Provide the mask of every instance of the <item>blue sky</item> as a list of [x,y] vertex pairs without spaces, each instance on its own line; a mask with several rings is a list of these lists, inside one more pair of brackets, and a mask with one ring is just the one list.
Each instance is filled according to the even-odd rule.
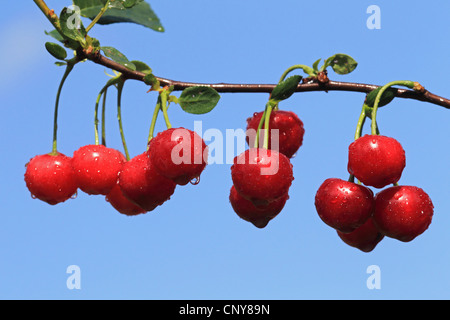
[[[172,199],[153,212],[132,218],[119,214],[101,197],[79,193],[76,199],[54,206],[32,199],[24,184],[25,163],[34,155],[50,152],[54,99],[63,70],[53,64],[54,60],[45,50],[44,43],[51,40],[43,32],[52,28],[32,1],[9,1],[2,12],[9,12],[1,21],[1,104],[2,109],[0,187],[1,218],[0,223],[0,298],[7,299],[450,299],[450,253],[447,245],[450,241],[449,160],[449,111],[441,107],[413,100],[397,99],[379,112],[378,120],[382,134],[394,137],[401,142],[406,152],[406,165],[400,184],[421,186],[430,196],[436,209],[433,222],[425,233],[407,244],[386,237],[370,254],[361,252],[344,244],[333,230],[322,222],[315,211],[314,195],[321,182],[330,177],[347,178],[347,148],[352,141],[364,94],[337,92],[300,93],[281,103],[279,108],[296,112],[304,123],[306,132],[303,145],[293,161],[295,179],[290,190],[290,197],[282,213],[261,230],[238,218],[228,202],[231,179],[229,163],[209,165],[202,175],[200,184],[178,187]],[[338,4],[334,1],[255,0],[239,1],[150,1],[166,30],[163,34],[132,24],[97,26],[91,32],[103,45],[117,47],[131,59],[146,61],[156,74],[166,78],[197,82],[275,83],[286,68],[295,64],[310,64],[339,52],[351,55],[360,64],[352,74],[342,76],[329,71],[330,79],[382,85],[393,80],[412,80],[420,82],[433,93],[448,97],[449,50],[448,1],[345,1]],[[103,67],[88,62],[77,67],[66,83],[61,99],[58,151],[70,155],[80,147],[94,142],[93,110],[97,94],[108,78]],[[211,128],[222,130],[244,128],[248,117],[264,108],[268,94],[231,94],[223,94],[217,108],[207,115],[188,115],[175,105],[168,111],[172,124],[193,129],[195,121],[202,120],[203,130]],[[126,82],[123,100],[123,120],[131,156],[144,152],[151,117],[156,98],[142,83]],[[115,115],[115,93],[111,89],[108,96],[107,133],[109,147],[121,148]],[[366,8],[374,4],[381,8],[381,30],[368,30]],[[81,289],[68,290],[66,267],[77,264],[81,271]],[[382,288],[369,290],[367,268],[372,265],[380,266]],[[49,1],[48,5],[58,12],[71,1]],[[164,130],[164,123],[161,117],[156,130]]]

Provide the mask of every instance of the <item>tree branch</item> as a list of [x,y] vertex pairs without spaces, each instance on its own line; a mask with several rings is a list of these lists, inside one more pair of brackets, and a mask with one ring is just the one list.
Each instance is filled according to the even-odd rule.
[[[189,87],[198,86],[207,86],[213,88],[218,92],[225,93],[271,93],[276,84],[243,84],[221,83],[209,84],[211,83],[198,83],[178,81],[168,79],[160,77],[156,77],[162,86],[174,86],[174,91],[181,91]],[[334,91],[342,91],[368,93],[373,90],[379,87],[378,85],[346,82],[334,81],[331,80],[326,83],[318,83],[316,82],[299,84],[295,92]],[[92,53],[87,53],[83,51],[78,53],[81,59],[85,58],[105,67],[118,71],[127,79],[143,81],[145,74],[137,71],[132,71],[124,66],[113,61],[102,55],[98,52]],[[430,103],[441,106],[450,110],[450,100],[434,94],[426,90],[423,92],[405,89],[396,89],[396,97],[408,99],[412,99]]]

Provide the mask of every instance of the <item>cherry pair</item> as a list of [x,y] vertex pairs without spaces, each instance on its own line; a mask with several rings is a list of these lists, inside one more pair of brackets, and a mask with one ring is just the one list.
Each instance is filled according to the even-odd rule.
[[[269,130],[269,148],[252,147],[236,157],[231,168],[231,173],[233,184],[230,191],[229,199],[233,209],[239,217],[251,223],[258,228],[263,228],[276,216],[281,212],[289,198],[289,189],[294,178],[290,158],[295,154],[302,144],[304,132],[303,124],[295,113],[276,110],[271,113],[269,123],[270,130],[277,130],[278,136],[277,147],[273,144],[271,132]],[[256,133],[264,112],[260,112],[247,119],[247,141],[251,147],[256,138]],[[262,142],[264,138],[263,134],[259,138]]]

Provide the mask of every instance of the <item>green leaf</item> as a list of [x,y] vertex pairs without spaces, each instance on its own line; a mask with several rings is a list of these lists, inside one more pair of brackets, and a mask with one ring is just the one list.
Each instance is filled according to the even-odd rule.
[[46,35],[48,35],[52,37],[58,41],[60,42],[64,42],[64,38],[61,35],[57,30],[53,30],[49,32],[45,31],[44,31]]
[[156,90],[160,88],[160,86],[159,82],[156,77],[152,74],[150,73],[145,76],[143,80],[144,80],[144,83],[152,87],[153,90]]
[[298,75],[294,75],[279,83],[273,90],[271,94],[271,100],[278,101],[284,100],[288,98],[294,93],[302,78],[302,76]]
[[112,47],[100,47],[100,49],[104,52],[105,56],[109,57],[110,58],[114,61],[124,66],[133,71],[135,71],[136,67],[133,63],[128,60],[126,56],[116,49]]
[[[398,90],[394,88],[387,88],[389,89],[385,90],[380,99],[380,101],[378,107],[380,107],[384,106],[388,104],[394,99],[396,94]],[[381,89],[381,87],[378,87],[378,88],[372,91],[366,95],[366,97],[365,104],[371,108],[373,108],[375,101],[376,97]]]
[[61,29],[64,35],[68,38],[82,44],[85,42],[86,32],[84,27],[79,16],[76,11],[64,7],[60,15],[60,23]]
[[98,50],[100,47],[100,43],[98,39],[90,37],[88,34],[86,37],[86,42],[87,46],[91,46],[94,50]]
[[57,61],[55,63],[56,66],[66,66],[67,64],[67,62]]
[[[106,25],[107,24],[128,22],[138,24],[159,32],[164,32],[164,29],[160,21],[148,3],[142,0],[124,0],[120,1],[116,0],[116,1],[111,2],[109,9],[106,11],[98,22],[98,24]],[[81,15],[90,19],[94,19],[106,3],[106,0],[73,0],[74,5],[78,6],[81,10]]]
[[215,108],[217,104],[220,99],[220,96],[216,90],[212,88],[204,86],[197,86],[195,87],[190,87],[184,90],[183,91],[178,100],[181,107],[185,112],[193,114],[204,114],[209,112]]
[[143,62],[135,60],[131,61],[135,66],[137,71],[141,72],[147,75],[151,74],[152,73],[152,69],[146,64]]
[[325,62],[324,67],[323,65],[322,69],[328,68],[326,67],[331,66],[336,73],[341,75],[350,73],[357,67],[357,63],[353,58],[348,55],[344,54],[335,54],[327,59]]
[[319,59],[313,63],[313,69],[317,74],[318,70],[318,64],[320,63],[321,59]]
[[302,66],[301,69],[308,75],[312,77],[317,75],[316,74],[316,73],[314,69],[308,66]]
[[59,45],[55,43],[50,42],[46,42],[45,45],[46,48],[49,53],[55,58],[59,60],[63,60],[67,57],[67,53],[65,49]]

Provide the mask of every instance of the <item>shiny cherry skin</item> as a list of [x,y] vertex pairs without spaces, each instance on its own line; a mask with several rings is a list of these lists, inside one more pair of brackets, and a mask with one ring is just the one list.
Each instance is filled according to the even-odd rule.
[[151,211],[168,200],[174,193],[176,185],[173,181],[159,174],[155,169],[148,157],[148,153],[144,152],[128,161],[124,164],[119,175],[119,185],[125,197],[146,211]]
[[148,212],[137,205],[127,198],[123,193],[118,183],[118,182],[109,193],[105,196],[106,201],[110,203],[119,213],[129,216],[134,216]]
[[194,179],[198,179],[205,168],[207,164],[208,149],[203,139],[196,132],[183,128],[172,128],[167,130],[160,132],[150,141],[148,151],[150,159],[155,169],[163,176],[172,180],[177,184],[181,185],[185,185]]
[[351,182],[336,178],[329,178],[324,181],[317,191],[315,198],[315,206],[318,214],[322,221],[331,227],[342,232],[347,233],[351,232],[366,222],[372,214],[374,203],[373,192],[367,187]]
[[352,142],[349,147],[348,160],[348,172],[353,175],[366,186],[372,186],[376,188],[382,188],[388,185],[398,182],[406,165],[405,151],[397,140],[389,137],[378,135],[366,135]]
[[87,145],[81,147],[73,153],[73,158],[72,162],[78,186],[83,192],[92,195],[106,195],[110,192],[117,182],[118,176],[123,164],[126,160],[125,156],[118,150],[101,145]]
[[234,162],[231,168],[231,172],[232,180],[237,192],[246,199],[252,202],[257,206],[265,206],[271,202],[279,199],[287,194],[294,178],[293,175],[293,167],[288,157],[274,150],[259,148],[251,148],[234,158]]
[[279,199],[274,201],[270,203],[264,207],[257,207],[250,201],[242,197],[236,190],[233,185],[230,191],[229,200],[235,213],[242,219],[253,224],[256,228],[263,228],[267,226],[267,224],[281,212],[285,205],[285,204],[289,197],[287,194]]
[[[269,134],[269,149],[275,149],[289,158],[294,156],[302,145],[305,131],[303,123],[294,112],[281,110],[276,110],[271,112],[269,123],[270,130],[274,129],[278,130],[278,149],[272,142],[272,135]],[[256,132],[263,114],[263,112],[254,113],[253,117],[247,118],[247,143],[252,143],[255,139]],[[264,131],[260,131],[260,143],[264,142]]]
[[32,158],[26,165],[26,171],[24,177],[25,182],[27,187],[31,193],[32,197],[39,199],[51,205],[61,203],[69,199],[75,195],[77,191],[77,185],[72,166],[72,158],[58,152],[57,153],[38,155]]
[[414,186],[394,186],[383,190],[375,196],[375,209],[373,217],[378,229],[384,234],[389,237],[405,242],[411,241],[428,229],[433,217],[434,207],[429,195],[422,189]]
[[340,237],[343,242],[350,246],[358,249],[362,251],[367,253],[373,251],[378,244],[384,237],[384,236],[378,229],[374,223],[373,218],[369,218],[365,223],[349,233],[345,233],[337,231],[338,236]]

